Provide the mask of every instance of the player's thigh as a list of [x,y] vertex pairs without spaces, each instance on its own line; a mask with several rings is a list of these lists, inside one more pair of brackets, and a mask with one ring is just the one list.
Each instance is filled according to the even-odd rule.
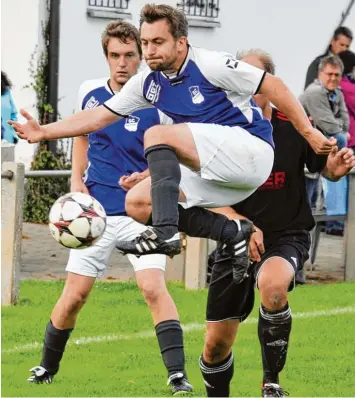
[[206,312],[206,318],[207,324],[219,323],[229,320],[235,320],[242,323],[249,315],[253,309],[255,296],[253,282],[250,277],[240,284],[235,284],[233,280],[232,266],[228,257],[219,256],[217,251],[217,255],[212,254],[215,259],[210,263],[211,271],[211,275],[208,293]]
[[[116,241],[129,241],[134,239],[144,231],[148,228],[143,224],[139,223],[131,218],[132,217],[123,216],[119,218],[116,228]],[[166,265],[166,256],[159,254],[154,254],[144,255],[139,257],[129,254],[127,256],[133,267],[135,272],[145,270],[152,269],[162,270],[164,273]]]
[[158,125],[151,128],[144,134],[144,143],[145,149],[153,145],[164,144],[168,145],[174,149],[180,162],[181,163],[195,170],[200,170],[200,160],[193,136],[187,124],[176,124],[174,125]]
[[202,178],[216,182],[222,185],[240,189],[255,189],[264,183],[269,176],[273,165],[274,157],[274,150],[268,143],[257,137],[240,127],[233,127],[210,124],[192,123],[187,123],[193,136],[198,153],[201,167],[200,170]]
[[180,189],[184,195],[180,195],[180,203],[183,207],[187,208],[195,206],[210,208],[215,208],[229,206],[241,202],[255,192],[255,189],[237,189],[222,185],[210,180],[202,179],[200,173],[195,172],[184,166],[181,166],[181,176]]
[[116,240],[116,233],[115,235],[117,218],[113,216],[108,216],[106,220],[106,228],[101,238],[93,245],[84,249],[74,249],[70,250],[68,262],[66,267],[66,271],[76,274],[95,278],[103,276],[103,275],[106,270],[109,258],[115,248]]

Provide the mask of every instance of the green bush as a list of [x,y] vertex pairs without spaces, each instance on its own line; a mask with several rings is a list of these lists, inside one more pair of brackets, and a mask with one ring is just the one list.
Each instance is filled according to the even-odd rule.
[[[24,204],[24,210],[23,217],[25,222],[42,223],[47,223],[48,219],[49,211],[54,202],[61,196],[69,191],[69,181],[68,177],[50,178],[28,178],[27,182],[26,193],[27,193]],[[66,170],[72,167],[63,152],[58,152],[54,154],[48,151],[46,145],[41,144],[36,153],[31,165],[31,170]]]

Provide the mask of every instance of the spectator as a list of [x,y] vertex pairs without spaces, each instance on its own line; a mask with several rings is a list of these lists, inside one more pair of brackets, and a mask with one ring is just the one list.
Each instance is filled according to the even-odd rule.
[[350,123],[349,126],[349,137],[348,146],[354,150],[355,150],[355,53],[351,51],[340,52],[339,56],[344,65],[343,77],[341,81],[340,85],[342,89],[348,111]]
[[[331,55],[323,58],[319,65],[318,79],[308,86],[304,93],[301,95],[300,100],[306,111],[312,118],[315,125],[328,137],[334,137],[337,141],[337,145],[340,150],[347,145],[347,135],[349,127],[349,118],[343,94],[339,87],[344,68],[341,59],[337,56]],[[347,179],[343,179],[338,182],[334,182],[324,181],[323,183],[327,215],[342,215],[346,214]],[[326,224],[326,233],[334,235],[343,235],[344,222],[339,221],[328,221]]]
[[10,125],[5,122],[9,120],[17,121],[17,111],[12,98],[11,89],[12,85],[9,79],[5,73],[1,70],[1,97],[2,133],[2,139],[6,140],[7,142],[16,144],[18,140],[17,134],[14,130]]
[[317,77],[318,73],[318,69],[321,59],[329,55],[337,55],[341,52],[349,49],[350,46],[353,39],[353,35],[351,30],[346,27],[342,26],[337,28],[334,32],[333,37],[326,53],[320,55],[315,58],[309,66],[307,72],[305,86],[305,90]]

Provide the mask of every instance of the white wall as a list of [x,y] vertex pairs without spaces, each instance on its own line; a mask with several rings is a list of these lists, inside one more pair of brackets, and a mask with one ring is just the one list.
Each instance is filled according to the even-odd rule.
[[[348,0],[274,0],[270,1],[258,0],[241,1],[237,0],[220,0],[220,14],[221,28],[211,29],[191,27],[189,35],[191,43],[198,46],[228,51],[234,54],[237,50],[257,47],[269,51],[274,58],[277,68],[277,74],[282,77],[297,96],[302,92],[307,67],[313,58],[324,51],[339,20],[348,3]],[[100,36],[108,20],[86,17],[86,0],[62,0],[61,5],[60,64],[59,85],[59,111],[63,117],[72,113],[75,105],[76,91],[82,81],[107,75],[107,68],[101,48]],[[128,11],[133,14],[132,24],[138,25],[139,11],[148,0],[131,0]],[[345,24],[355,31],[355,6]],[[178,0],[164,0],[155,3],[167,3],[175,6]]]
[[[12,92],[17,109],[24,108],[36,117],[36,108],[35,110],[36,99],[35,92],[31,89],[23,87],[30,83],[30,74],[28,70],[31,56],[38,44],[40,51],[43,46],[43,41],[41,31],[41,21],[44,17],[45,13],[45,0],[1,0],[1,69],[7,73],[13,84],[13,88]],[[16,160],[24,162],[27,168],[28,168],[34,150],[34,146],[22,141],[16,146],[15,156]]]

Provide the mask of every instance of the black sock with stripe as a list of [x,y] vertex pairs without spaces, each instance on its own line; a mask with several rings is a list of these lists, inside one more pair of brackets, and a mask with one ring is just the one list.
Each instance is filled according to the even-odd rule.
[[203,378],[208,398],[209,397],[229,397],[230,387],[230,383],[232,379],[234,372],[234,359],[232,351],[229,356],[224,360],[217,364],[212,365],[207,363],[203,358],[203,356],[200,357],[200,368]]
[[274,311],[267,310],[263,305],[260,306],[259,313],[258,334],[261,347],[262,360],[264,376],[263,377],[263,383],[275,383],[279,384],[279,374],[282,370],[286,362],[289,340],[292,323],[291,311],[287,303],[284,308]]

